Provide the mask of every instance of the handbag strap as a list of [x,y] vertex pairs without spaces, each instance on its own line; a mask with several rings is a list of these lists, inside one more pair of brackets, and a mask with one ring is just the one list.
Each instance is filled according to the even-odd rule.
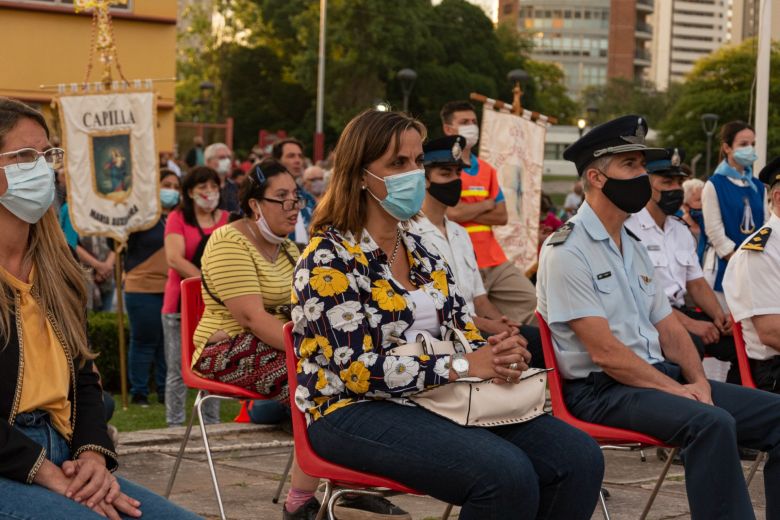
[[[470,343],[466,337],[461,330],[454,328],[449,328],[445,335],[445,340],[453,342],[456,351],[461,351],[465,353],[471,353],[473,350]],[[461,345],[462,350],[458,349],[456,345]]]

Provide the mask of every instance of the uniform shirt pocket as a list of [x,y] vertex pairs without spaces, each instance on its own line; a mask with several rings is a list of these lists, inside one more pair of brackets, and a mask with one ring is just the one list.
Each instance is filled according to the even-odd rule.
[[650,296],[654,296],[656,293],[656,285],[652,277],[650,276],[639,274],[639,284],[644,293]]
[[681,250],[675,251],[675,258],[678,263],[683,266],[689,267],[693,265],[698,262],[698,259],[693,252],[689,251]]
[[597,290],[601,293],[606,294],[610,294],[615,290],[617,286],[617,282],[615,276],[608,272],[607,272],[594,276],[594,284]]

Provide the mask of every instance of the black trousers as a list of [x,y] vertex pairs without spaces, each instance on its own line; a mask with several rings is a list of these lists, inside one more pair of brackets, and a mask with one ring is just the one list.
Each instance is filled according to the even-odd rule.
[[[736,354],[736,349],[733,336],[729,335],[721,335],[718,342],[711,344],[705,345],[701,337],[690,333],[690,336],[694,343],[701,358],[708,356],[713,357],[719,360],[731,363],[731,367],[728,373],[726,382],[740,385],[741,381]],[[675,308],[694,320],[712,322],[711,318],[703,312],[689,307],[677,307]]]
[[[764,470],[767,520],[780,520],[780,395],[730,384],[710,381],[714,406],[657,390],[623,385],[602,372],[593,372],[586,378],[566,382],[564,389],[566,403],[573,414],[582,420],[641,432],[681,448],[680,455],[685,468],[685,480],[692,518],[696,520],[729,519],[749,520],[755,518],[741,466],[737,445],[768,452],[768,458]],[[653,367],[684,384],[679,366],[663,361]]]
[[757,387],[763,390],[776,393],[780,393],[780,356],[776,356],[766,360],[758,360],[750,359],[751,372],[755,383]]

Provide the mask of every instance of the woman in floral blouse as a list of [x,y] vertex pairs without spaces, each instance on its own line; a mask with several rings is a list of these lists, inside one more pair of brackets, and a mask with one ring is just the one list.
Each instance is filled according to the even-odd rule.
[[[320,456],[344,466],[387,477],[447,502],[462,505],[460,519],[546,518],[551,519],[589,518],[597,501],[604,461],[596,443],[582,432],[546,415],[525,423],[495,428],[465,428],[414,405],[405,398],[423,389],[453,381],[461,374],[508,383],[516,382],[531,358],[521,337],[500,335],[482,339],[444,261],[422,247],[419,237],[408,232],[403,222],[418,214],[426,190],[422,162],[425,127],[403,114],[368,110],[355,118],[346,126],[337,145],[332,181],[312,220],[313,236],[296,267],[293,292],[293,317],[299,386],[294,400],[307,417],[311,443]],[[450,356],[388,356],[385,351],[416,336],[411,331],[424,330],[439,338],[449,327],[463,330],[475,350],[466,355],[467,367],[458,373],[450,365]]]

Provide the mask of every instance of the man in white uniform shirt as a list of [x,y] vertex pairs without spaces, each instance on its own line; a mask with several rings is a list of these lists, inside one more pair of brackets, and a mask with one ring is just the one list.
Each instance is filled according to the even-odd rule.
[[[734,342],[731,332],[732,324],[720,305],[714,292],[707,282],[698,261],[696,243],[687,226],[676,214],[682,205],[684,194],[681,183],[688,177],[681,167],[683,156],[679,149],[668,149],[662,158],[646,163],[652,189],[651,199],[641,211],[630,216],[625,225],[639,238],[646,249],[655,268],[654,273],[657,281],[663,289],[676,316],[689,333],[701,356],[708,355],[731,364],[727,382],[739,384],[740,380]],[[687,294],[694,306],[687,306],[685,299]]]
[[427,190],[423,205],[423,215],[413,222],[413,231],[420,236],[425,247],[445,260],[451,269],[457,286],[470,309],[474,322],[484,334],[493,335],[505,332],[509,334],[521,334],[528,342],[527,348],[532,354],[531,366],[544,368],[540,335],[537,327],[521,325],[507,318],[490,302],[484,287],[469,234],[464,228],[446,217],[447,208],[456,205],[460,199],[462,189],[460,171],[463,166],[461,155],[466,143],[465,138],[456,134],[432,141],[424,145],[424,161]]
[[732,257],[725,272],[723,285],[726,298],[735,320],[741,322],[752,374],[757,386],[764,390],[780,393],[780,296],[780,156],[768,164],[759,174],[759,178],[768,187],[770,207],[772,214],[766,225],[745,241]]

